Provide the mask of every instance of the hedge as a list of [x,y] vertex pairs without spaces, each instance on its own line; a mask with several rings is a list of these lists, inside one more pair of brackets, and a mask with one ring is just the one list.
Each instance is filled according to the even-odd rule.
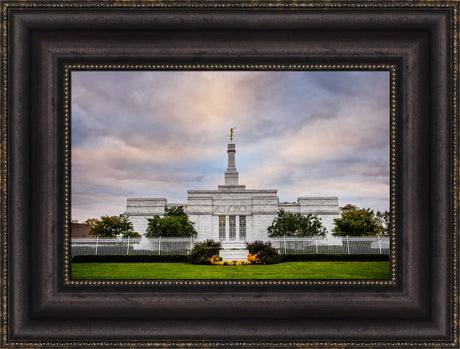
[[[79,255],[72,258],[71,263],[143,263],[166,262],[188,262],[187,255],[183,254],[178,255]],[[383,254],[283,254],[279,256],[281,262],[312,261],[389,261],[389,255]]]
[[311,261],[389,261],[389,255],[385,254],[281,254],[281,262]]
[[187,262],[187,255],[183,254],[178,254],[174,255],[78,255],[73,257],[71,261],[73,263],[142,263],[165,262]]

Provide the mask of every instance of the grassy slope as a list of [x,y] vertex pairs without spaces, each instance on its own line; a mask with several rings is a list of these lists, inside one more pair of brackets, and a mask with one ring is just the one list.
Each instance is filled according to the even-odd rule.
[[201,265],[195,265],[183,263],[73,263],[71,279],[389,279],[389,262],[382,261],[374,262],[325,262],[289,262],[271,265],[225,266]]

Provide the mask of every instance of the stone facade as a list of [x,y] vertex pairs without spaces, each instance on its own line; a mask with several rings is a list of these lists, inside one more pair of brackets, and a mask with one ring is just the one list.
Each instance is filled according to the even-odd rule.
[[276,189],[246,189],[245,185],[238,184],[238,173],[235,166],[235,144],[231,143],[228,147],[228,166],[225,175],[225,185],[219,185],[217,190],[188,190],[187,203],[168,203],[166,198],[128,198],[126,213],[133,224],[135,231],[145,235],[147,224],[147,219],[157,215],[164,216],[164,207],[183,206],[191,221],[195,223],[195,228],[198,233],[198,240],[212,239],[226,241],[250,241],[267,239],[267,228],[273,221],[280,209],[290,212],[305,214],[314,214],[319,217],[328,231],[327,237],[331,239],[331,230],[333,226],[333,219],[340,216],[337,197],[299,197],[295,203],[279,203]]

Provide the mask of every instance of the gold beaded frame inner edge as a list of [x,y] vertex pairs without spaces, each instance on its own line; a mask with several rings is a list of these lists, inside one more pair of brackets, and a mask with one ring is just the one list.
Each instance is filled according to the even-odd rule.
[[[79,286],[84,285],[93,286],[116,285],[238,285],[242,286],[255,285],[374,285],[384,286],[396,284],[396,267],[397,263],[395,251],[395,230],[394,226],[395,218],[395,138],[396,110],[397,106],[396,95],[396,65],[389,64],[243,64],[111,64],[65,64],[64,69],[64,104],[65,132],[64,139],[65,155],[64,176],[65,180],[64,255],[64,284]],[[390,280],[314,280],[302,279],[280,280],[258,280],[254,279],[240,280],[214,279],[161,279],[155,280],[151,279],[145,280],[71,280],[70,252],[71,190],[71,132],[70,128],[71,122],[71,71],[100,71],[102,70],[121,71],[129,70],[144,71],[334,71],[347,70],[370,71],[390,71],[390,77],[390,164],[389,169],[390,181]]]

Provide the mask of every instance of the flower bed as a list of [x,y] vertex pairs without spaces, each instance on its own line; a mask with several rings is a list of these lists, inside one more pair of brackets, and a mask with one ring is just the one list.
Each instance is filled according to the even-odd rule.
[[216,265],[225,266],[223,265],[233,266],[250,265],[251,263],[249,260],[245,261],[244,260],[238,261],[223,261],[222,258],[217,255],[213,255],[209,260],[210,263],[214,265]]

